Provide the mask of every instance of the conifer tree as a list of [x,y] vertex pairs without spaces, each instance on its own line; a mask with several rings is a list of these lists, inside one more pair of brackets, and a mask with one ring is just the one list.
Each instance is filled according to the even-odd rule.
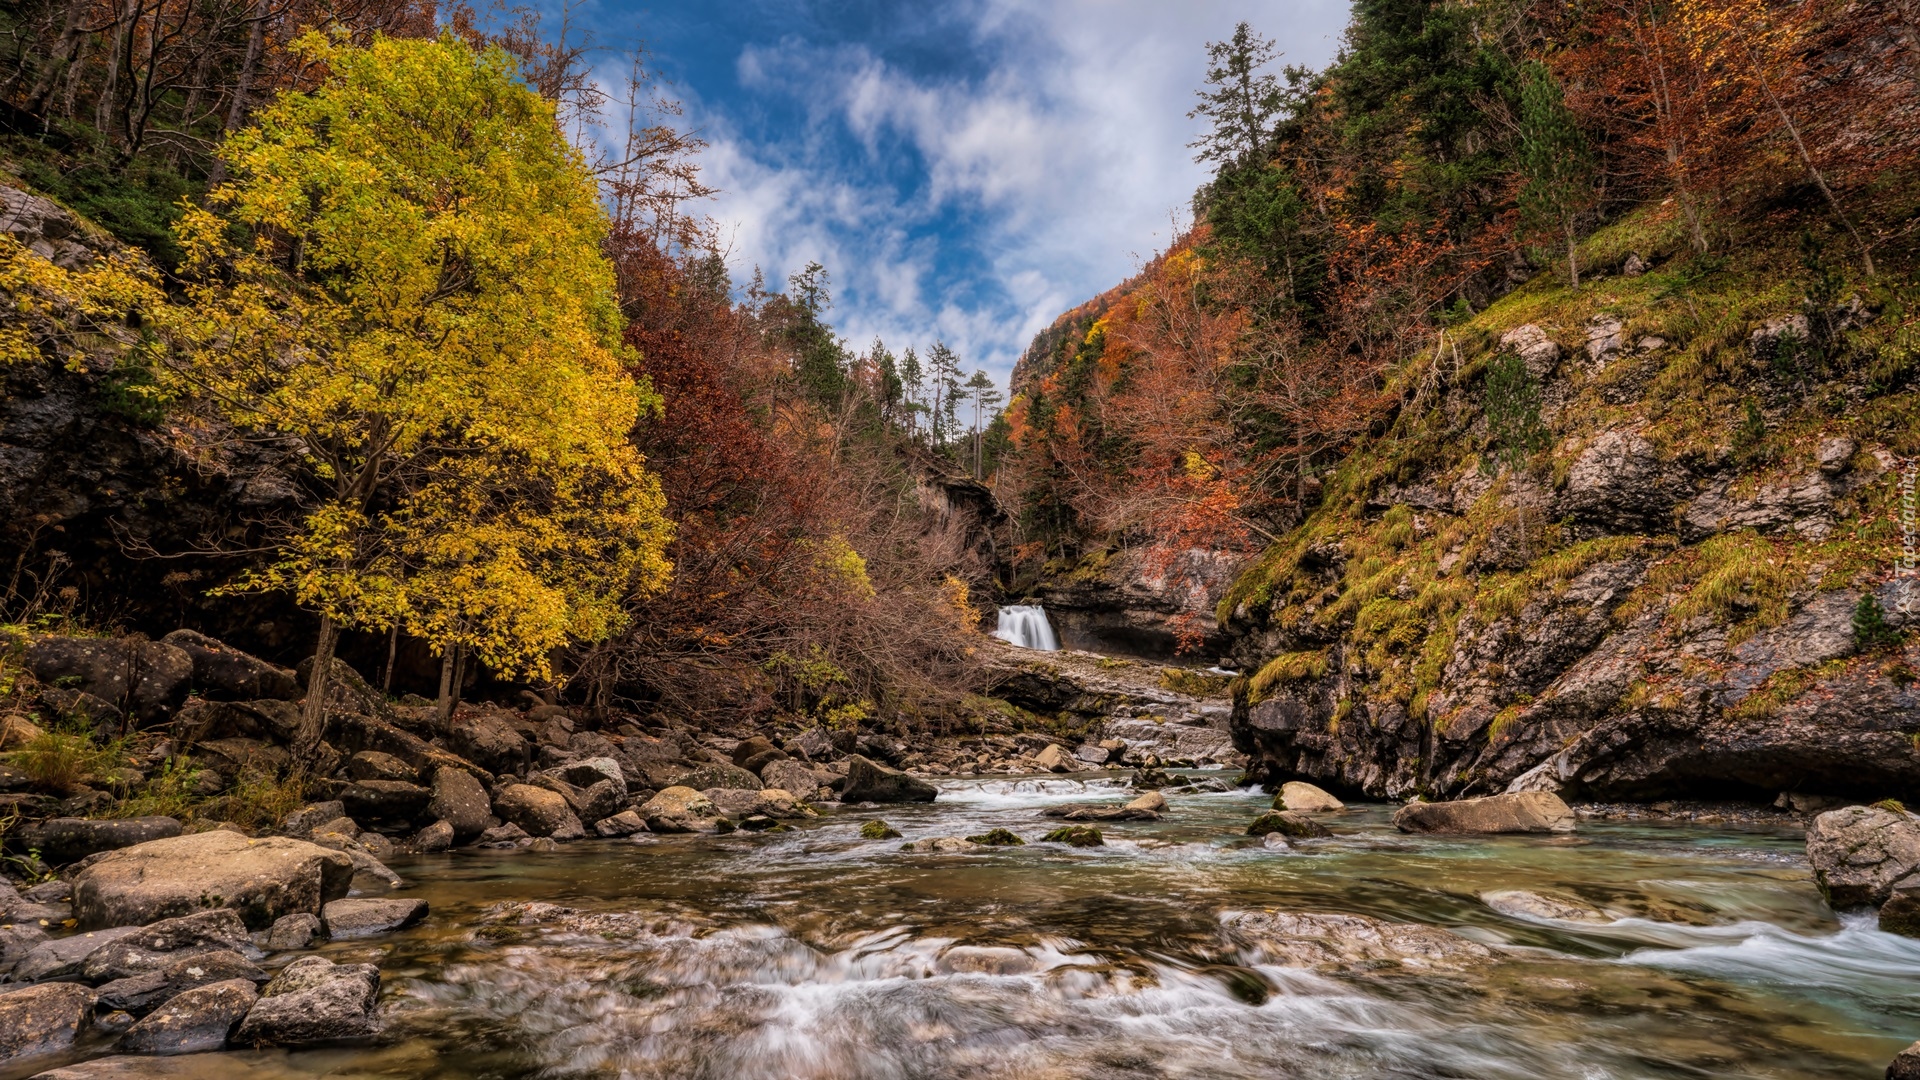
[[1288,105],[1289,96],[1275,76],[1261,70],[1276,56],[1275,43],[1251,30],[1248,23],[1241,21],[1228,42],[1208,42],[1207,89],[1195,92],[1201,101],[1187,114],[1191,118],[1204,118],[1211,123],[1211,130],[1188,145],[1197,150],[1196,161],[1234,164],[1252,161],[1267,143],[1275,120]]
[[1572,112],[1567,108],[1559,84],[1545,65],[1535,62],[1526,66],[1520,99],[1520,163],[1525,182],[1518,199],[1525,226],[1533,233],[1564,245],[1571,287],[1579,287],[1579,275],[1576,245],[1577,218],[1594,203],[1593,162],[1588,144]]

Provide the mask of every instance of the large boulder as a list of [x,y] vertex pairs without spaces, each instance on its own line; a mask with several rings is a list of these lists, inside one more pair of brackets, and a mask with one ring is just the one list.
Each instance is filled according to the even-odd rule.
[[193,685],[201,696],[212,700],[253,701],[264,699],[295,700],[300,696],[300,688],[294,672],[268,663],[210,637],[188,629],[179,629],[168,634],[161,640],[184,651],[191,659]]
[[373,715],[352,713],[330,713],[328,719],[327,737],[340,751],[351,754],[370,750],[392,755],[416,770],[416,775],[426,775],[440,766],[451,766],[473,771],[484,784],[493,782],[493,774],[474,762],[443,751],[391,722]]
[[183,954],[194,954],[220,950],[242,951],[252,949],[248,929],[236,911],[222,908],[159,921],[98,947],[86,957],[80,973],[91,982],[115,980],[162,969]]
[[1880,806],[1851,806],[1818,814],[1806,829],[1807,854],[1816,882],[1835,910],[1874,906],[1887,902],[1896,883],[1920,867],[1920,817]]
[[251,839],[232,831],[213,831],[152,841],[102,855],[74,878],[73,913],[82,929],[146,924],[211,908],[232,908],[251,928],[264,929],[282,915],[300,911],[318,912],[323,904],[346,894],[355,868],[347,854],[286,837]]
[[1312,784],[1298,781],[1292,781],[1283,784],[1273,803],[1273,809],[1278,810],[1306,813],[1330,812],[1344,810],[1344,803],[1324,790]]
[[415,898],[393,899],[348,898],[330,902],[322,910],[322,917],[330,937],[336,940],[372,936],[412,926],[424,919],[430,910],[427,901]]
[[557,792],[526,784],[508,784],[497,790],[493,801],[495,810],[502,819],[519,827],[532,836],[560,839],[574,839],[585,835],[579,819],[564,797]]
[[455,754],[495,773],[516,772],[532,758],[532,747],[504,716],[490,712],[463,712],[444,736],[444,742]]
[[427,815],[451,827],[456,841],[467,841],[494,825],[491,802],[483,786],[465,770],[442,765],[434,773]]
[[596,822],[617,812],[625,806],[624,784],[618,785],[612,780],[600,777],[584,789],[569,783],[551,772],[533,774],[528,781],[533,785],[545,789],[561,796],[578,819],[584,823]]
[[1416,802],[1405,805],[1394,815],[1393,824],[1403,832],[1439,834],[1538,833],[1573,831],[1576,823],[1572,810],[1556,795],[1546,792],[1523,792],[1447,802]]
[[1049,772],[1062,773],[1073,771],[1076,766],[1076,759],[1056,744],[1049,744],[1036,754],[1033,760],[1038,767]]
[[85,987],[69,983],[47,983],[0,994],[0,1064],[36,1055],[52,1053],[70,1048],[90,1016],[97,996]]
[[613,757],[599,756],[572,762],[547,770],[548,774],[577,788],[587,789],[603,781],[612,782],[620,798],[624,799],[628,792],[628,782],[620,765]]
[[412,822],[426,813],[432,796],[431,790],[411,782],[391,780],[361,780],[338,789],[337,796],[353,819],[366,822]]
[[1885,1080],[1920,1080],[1920,1042],[1916,1042],[1897,1055],[1889,1065],[1885,1073]]
[[122,1037],[120,1048],[131,1053],[167,1055],[214,1051],[224,1048],[233,1029],[247,1014],[260,996],[255,983],[246,977],[215,982],[184,991],[166,1001],[162,1006],[133,1025]]
[[10,846],[23,850],[37,851],[43,861],[56,866],[75,862],[95,853],[119,849],[154,840],[177,836],[182,833],[182,823],[173,817],[148,816],[125,819],[93,819],[69,817],[53,818],[27,825],[9,838]]
[[184,650],[165,643],[136,639],[46,637],[34,642],[25,652],[25,664],[39,682],[50,685],[65,685],[95,696],[124,709],[146,722],[166,717],[185,700],[193,672],[193,660]]
[[348,776],[357,781],[379,780],[384,781],[397,781],[412,784],[419,780],[419,771],[395,756],[376,750],[367,750],[354,753],[347,762]]
[[760,773],[764,787],[788,791],[801,801],[816,798],[819,789],[825,782],[819,774],[800,762],[790,759],[772,761],[763,767]]
[[698,790],[679,786],[670,786],[657,793],[638,809],[638,813],[651,831],[661,833],[710,833],[722,830],[724,819],[712,801]]
[[1295,811],[1270,811],[1259,815],[1247,830],[1247,835],[1257,837],[1279,834],[1290,839],[1306,839],[1323,838],[1331,835],[1329,831],[1303,812]]
[[286,966],[269,982],[232,1037],[237,1044],[292,1046],[368,1037],[379,1032],[374,1012],[380,981],[379,969],[373,964],[337,964],[320,957],[304,957]]
[[938,792],[933,785],[895,769],[879,765],[860,755],[853,755],[848,758],[848,770],[841,796],[844,803],[872,802],[882,803],[933,802]]

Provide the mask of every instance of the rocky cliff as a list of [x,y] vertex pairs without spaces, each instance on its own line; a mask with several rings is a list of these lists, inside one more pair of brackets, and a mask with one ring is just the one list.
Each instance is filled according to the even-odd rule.
[[[1235,739],[1272,781],[1298,777],[1377,796],[1459,796],[1533,788],[1598,799],[1712,795],[1772,799],[1784,792],[1880,797],[1920,795],[1920,689],[1904,633],[1920,584],[1902,577],[1902,538],[1913,534],[1912,456],[1916,451],[1913,318],[1884,278],[1831,305],[1814,304],[1785,251],[1750,250],[1705,281],[1661,271],[1661,251],[1628,251],[1633,222],[1592,237],[1584,254],[1613,272],[1573,290],[1542,278],[1492,306],[1396,377],[1401,406],[1390,429],[1345,460],[1309,519],[1240,576],[1218,612],[1247,677],[1236,686]],[[1537,390],[1545,448],[1520,469],[1490,470],[1484,379],[1492,363],[1517,355]]]

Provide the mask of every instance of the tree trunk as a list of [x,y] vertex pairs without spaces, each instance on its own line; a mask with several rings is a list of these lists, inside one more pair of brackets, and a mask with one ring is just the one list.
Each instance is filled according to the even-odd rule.
[[400,634],[400,624],[397,619],[390,632],[389,646],[383,679],[382,690],[384,694],[391,695],[393,677],[397,653],[397,646]]
[[1576,250],[1575,231],[1572,219],[1570,215],[1565,221],[1565,228],[1571,287],[1575,289],[1579,288],[1579,281]]
[[323,615],[313,664],[308,682],[307,695],[300,726],[292,747],[294,761],[303,768],[312,762],[325,731],[328,695],[339,628],[330,616]]
[[40,73],[28,95],[23,110],[44,120],[44,112],[61,76],[76,59],[85,37],[80,26],[83,16],[91,5],[90,0],[71,0],[60,37],[51,53],[46,66]]
[[1843,209],[1820,169],[1816,166],[1797,126],[1774,91],[1750,45],[1743,40],[1742,47],[1767,98],[1792,140],[1803,163],[1835,215],[1854,240],[1861,253],[1866,274],[1869,278],[1877,276],[1870,248]]
[[[252,13],[252,22],[247,49],[236,82],[226,118],[222,130],[231,133],[239,127],[244,118],[249,99],[250,85],[264,47],[264,27],[269,14],[269,0],[258,0]],[[214,187],[226,181],[226,163],[216,154],[209,170],[209,181]]]
[[445,727],[451,720],[453,701],[453,685],[455,662],[455,646],[449,645],[442,651],[440,684],[437,700],[437,708],[442,726]]

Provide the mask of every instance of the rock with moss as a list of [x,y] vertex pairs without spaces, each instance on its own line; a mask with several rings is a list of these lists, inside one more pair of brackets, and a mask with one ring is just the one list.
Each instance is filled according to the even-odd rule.
[[903,835],[882,819],[874,819],[866,822],[861,826],[860,835],[863,839],[876,840],[899,838]]
[[966,837],[969,842],[983,846],[994,847],[1023,846],[1026,841],[1005,828],[995,828],[985,833]]
[[1264,837],[1270,834],[1280,834],[1290,839],[1309,839],[1326,837],[1332,834],[1327,829],[1302,813],[1293,811],[1267,811],[1258,816],[1247,829],[1247,836]]
[[1104,839],[1099,829],[1088,826],[1075,825],[1063,827],[1049,832],[1042,837],[1042,842],[1063,844],[1077,848],[1086,848],[1104,845]]

